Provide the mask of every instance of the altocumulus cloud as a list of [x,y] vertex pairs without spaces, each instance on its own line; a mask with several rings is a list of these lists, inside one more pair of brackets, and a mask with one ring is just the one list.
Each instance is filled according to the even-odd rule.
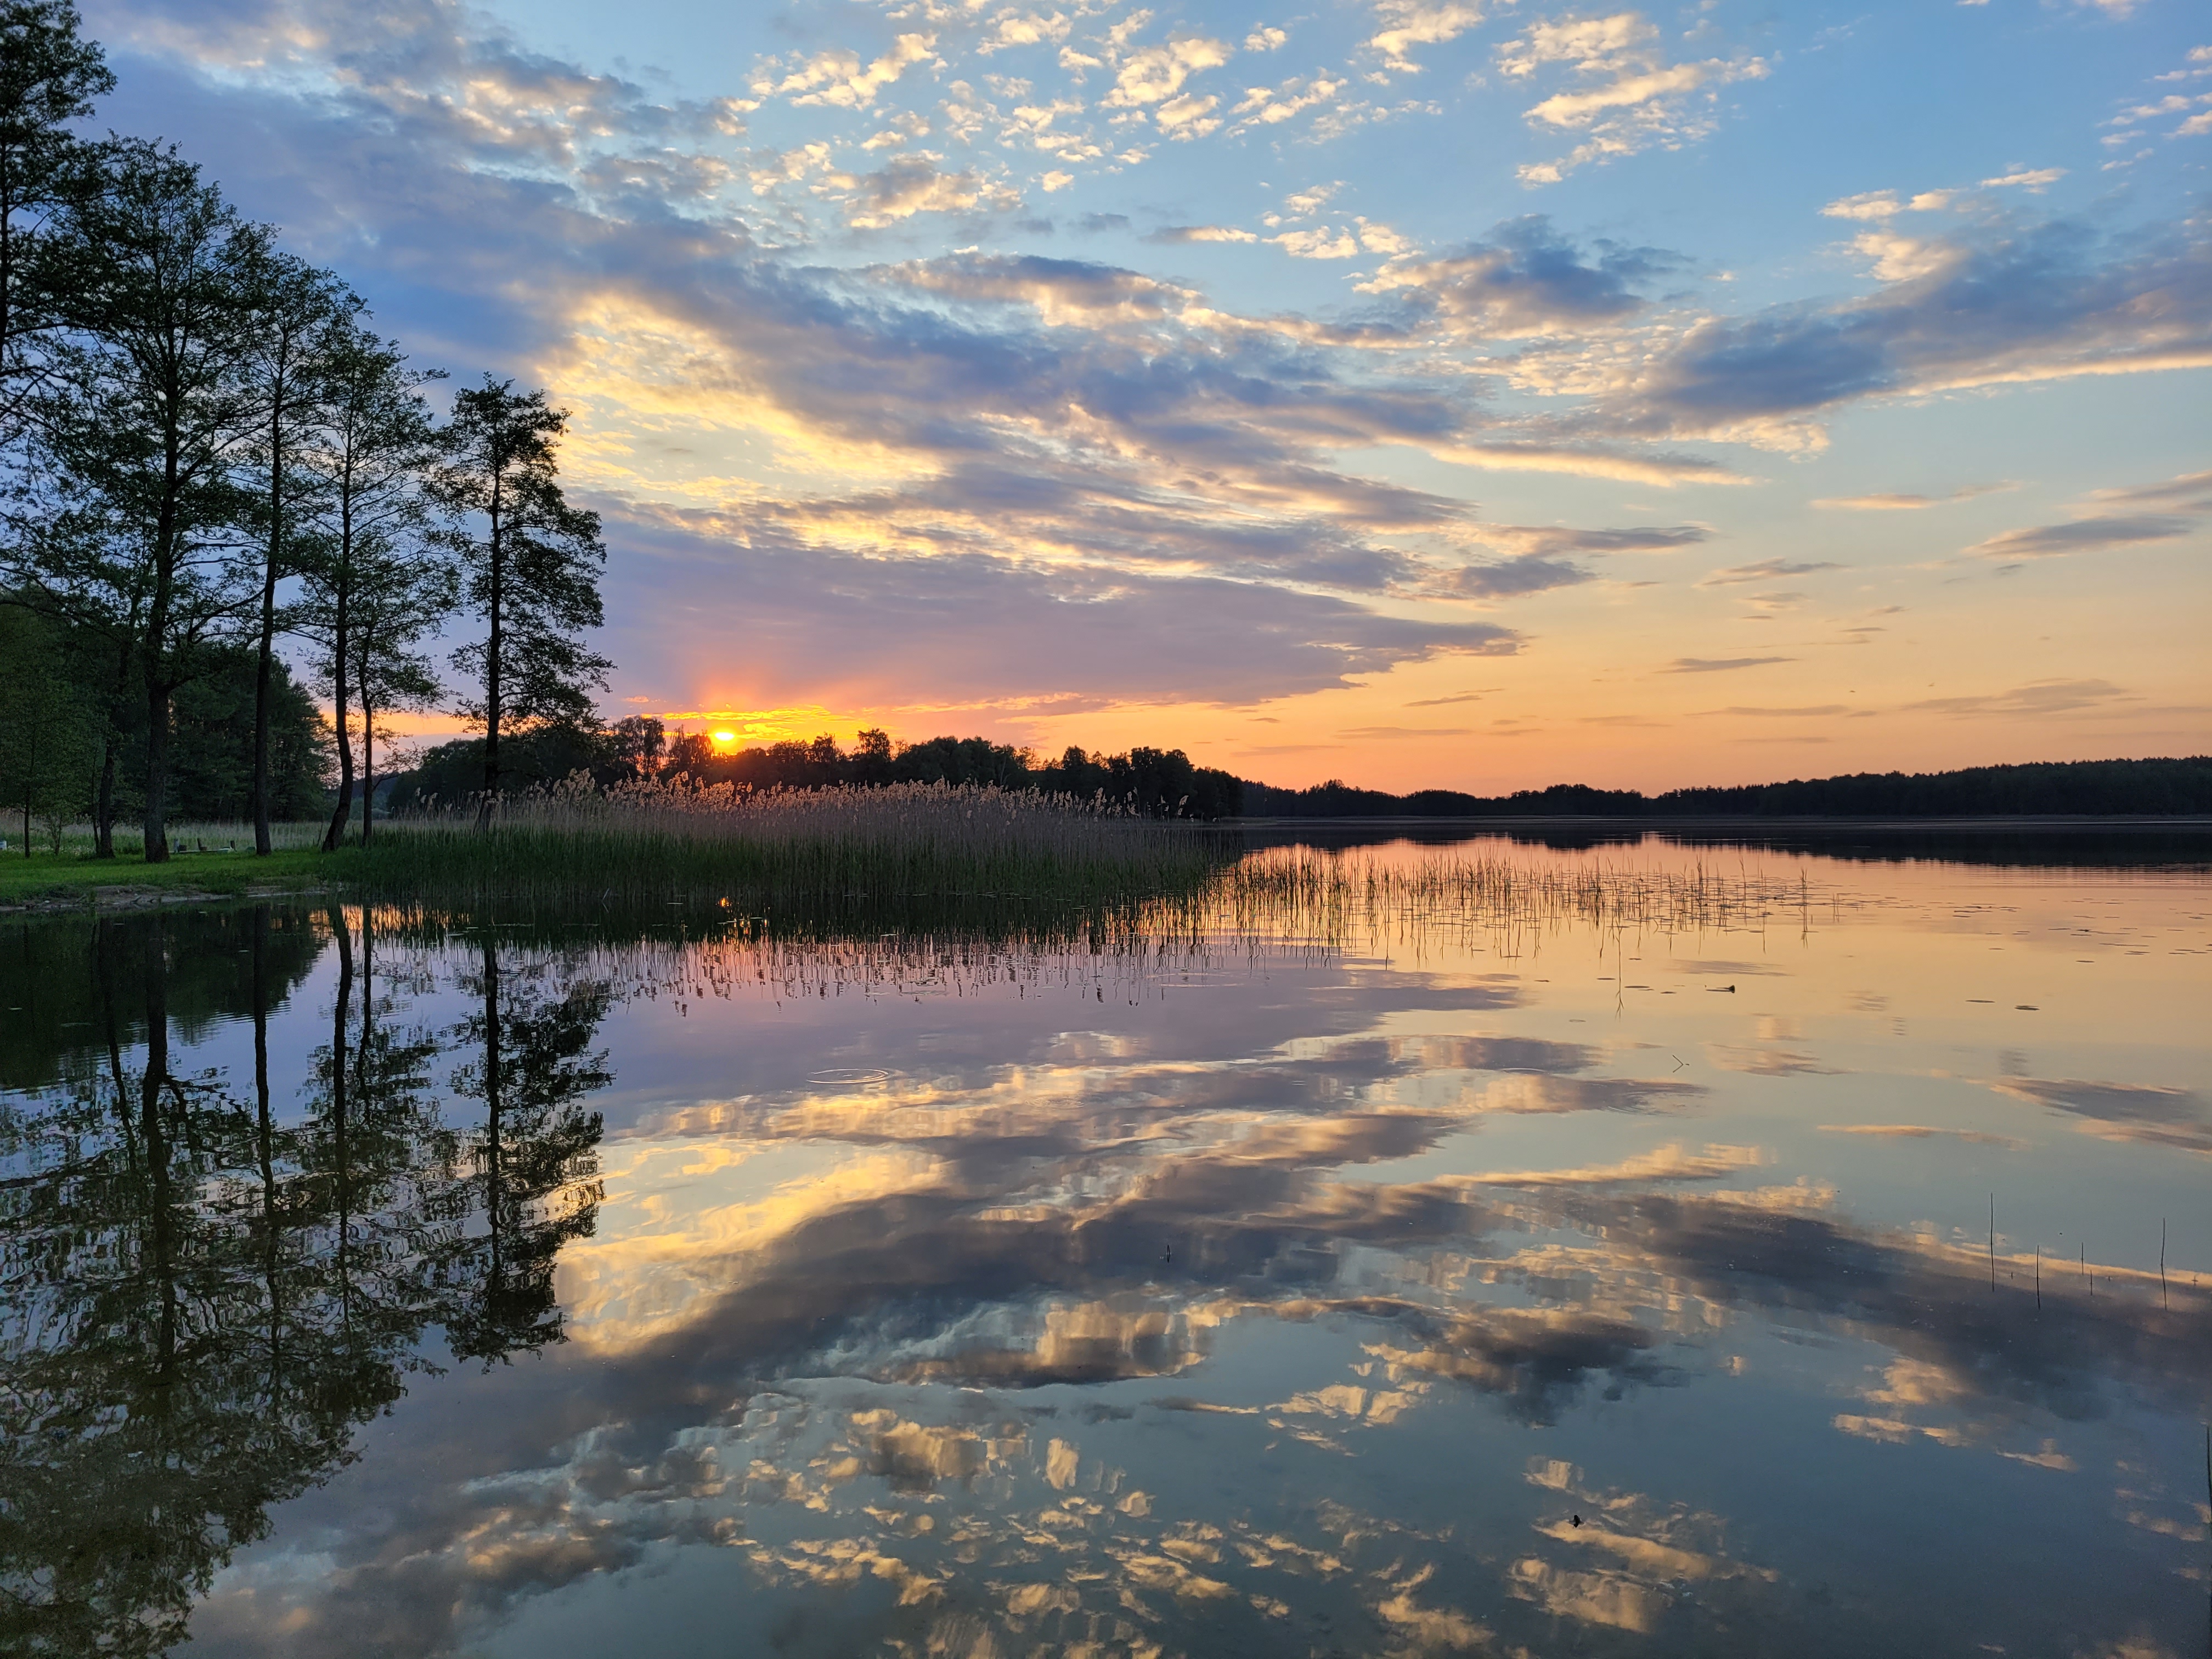
[[[1345,470],[1340,456],[1401,447],[1454,462],[1669,483],[1733,477],[1712,458],[1654,453],[1653,441],[1729,436],[1790,444],[1849,399],[1956,386],[2212,362],[2212,290],[2200,223],[2114,235],[2067,221],[1987,220],[1921,249],[1911,275],[1848,300],[1695,319],[1656,292],[1679,255],[1576,237],[1534,216],[1433,254],[1368,232],[1364,312],[1343,319],[1233,314],[1188,285],[1103,264],[971,252],[912,259],[918,225],[962,232],[1023,210],[1024,184],[982,113],[971,143],[952,88],[935,131],[892,106],[954,36],[785,64],[757,99],[683,100],[538,54],[441,0],[112,1],[88,18],[126,74],[105,120],[180,137],[251,211],[357,281],[423,358],[550,380],[580,411],[573,474],[601,499],[636,581],[627,625],[664,612],[699,661],[738,638],[765,682],[821,684],[911,682],[981,700],[1034,691],[1238,702],[1319,687],[1440,653],[1514,650],[1510,629],[1390,614],[1407,598],[1501,599],[1589,580],[1591,556],[1692,546],[1711,532],[1694,525],[1605,530],[1483,525],[1466,501]],[[1512,59],[1571,82],[1534,107],[1548,126],[1632,148],[1673,141],[1699,120],[1686,95],[1751,71],[1747,58],[1675,63],[1645,27],[1524,33]],[[1145,44],[1128,20],[1103,46],[1042,14],[1015,45],[1085,52],[1115,107],[1156,115],[1196,97],[1233,50],[1196,36]],[[2157,538],[2160,522],[2194,518],[2188,500],[2101,501],[2025,550]],[[841,87],[852,100],[806,112],[826,123],[871,104],[870,129],[774,149],[748,128]],[[1395,53],[1470,27],[1402,7]],[[1025,142],[1073,168],[1076,143],[1037,128]],[[1785,659],[1680,659],[1671,672],[1705,673]],[[1189,244],[1256,233],[1188,226],[1163,234]],[[1500,394],[1501,383],[1556,398],[1540,411]],[[1742,580],[1797,574],[1746,564]],[[1192,104],[1182,137],[1212,120]]]

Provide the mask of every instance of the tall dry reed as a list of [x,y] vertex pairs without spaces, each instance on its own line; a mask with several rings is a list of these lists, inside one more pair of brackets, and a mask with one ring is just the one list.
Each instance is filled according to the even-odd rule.
[[581,777],[503,799],[489,830],[477,830],[473,802],[390,819],[350,862],[349,874],[369,889],[459,902],[583,902],[617,905],[723,897],[746,907],[802,905],[850,911],[925,896],[1056,902],[1120,901],[1194,888],[1222,862],[1222,837],[1197,824],[1146,819],[1109,802],[979,786],[916,783],[798,790],[647,782],[599,792]]

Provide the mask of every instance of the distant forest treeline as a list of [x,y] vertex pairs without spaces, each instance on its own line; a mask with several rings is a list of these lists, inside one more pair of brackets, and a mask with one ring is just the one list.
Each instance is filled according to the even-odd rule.
[[[863,731],[849,750],[829,735],[721,753],[702,733],[668,733],[660,720],[635,716],[604,728],[549,727],[509,744],[503,767],[514,787],[553,781],[585,770],[603,786],[640,777],[793,788],[912,781],[973,782],[1106,798],[1154,817],[1932,817],[2019,815],[2212,815],[2212,757],[2033,763],[1922,774],[1865,774],[1755,786],[1685,788],[1655,796],[1570,784],[1489,798],[1442,789],[1398,795],[1332,781],[1301,790],[1281,789],[1194,764],[1184,751],[1139,746],[1117,756],[1068,747],[1054,760],[982,738],[943,737],[899,745],[881,731]],[[456,804],[481,786],[482,742],[462,738],[430,750],[414,770],[393,780],[392,806],[404,810],[434,799]]]
[[1867,773],[1762,785],[1678,789],[1655,796],[1570,784],[1489,798],[1447,790],[1424,790],[1402,796],[1356,788],[1335,781],[1299,791],[1246,783],[1242,794],[1243,816],[1280,817],[1429,817],[1458,818],[1573,816],[1668,818],[1758,817],[1929,817],[2001,815],[2212,815],[2212,757],[2001,765],[1925,774]]
[[[848,750],[830,735],[721,753],[703,733],[668,733],[659,720],[633,716],[605,727],[549,726],[508,742],[501,769],[510,788],[554,781],[585,770],[602,787],[639,778],[797,788],[915,781],[993,785],[1105,799],[1148,816],[1213,819],[1237,815],[1247,785],[1226,771],[1195,766],[1184,752],[1139,746],[1121,754],[1090,753],[1072,745],[1053,760],[982,738],[940,737],[900,745],[880,730],[862,731]],[[428,750],[414,770],[395,781],[391,805],[402,811],[434,801],[454,805],[482,787],[482,740],[467,738]]]

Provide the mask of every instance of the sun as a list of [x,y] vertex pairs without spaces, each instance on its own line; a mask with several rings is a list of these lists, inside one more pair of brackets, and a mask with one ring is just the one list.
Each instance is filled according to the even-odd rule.
[[738,740],[738,733],[729,730],[714,730],[709,735],[712,742],[716,747],[725,749],[734,747]]

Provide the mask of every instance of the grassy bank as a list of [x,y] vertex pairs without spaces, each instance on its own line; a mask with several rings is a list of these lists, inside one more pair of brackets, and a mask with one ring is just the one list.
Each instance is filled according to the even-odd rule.
[[295,892],[325,885],[337,877],[337,863],[309,848],[283,849],[261,859],[245,852],[186,853],[163,863],[148,864],[137,850],[119,850],[115,859],[101,860],[72,851],[58,856],[41,851],[27,859],[14,848],[0,855],[0,908],[27,905],[127,902],[136,897],[159,898],[198,894],[228,897],[269,890]]

